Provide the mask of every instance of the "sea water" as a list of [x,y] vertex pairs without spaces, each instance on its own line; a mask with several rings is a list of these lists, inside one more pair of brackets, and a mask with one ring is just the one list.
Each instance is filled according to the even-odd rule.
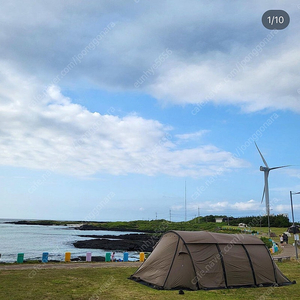
[[[0,262],[16,262],[18,253],[24,253],[24,260],[41,260],[43,251],[49,253],[49,260],[56,260],[63,261],[65,256],[65,252],[71,252],[71,258],[75,258],[79,256],[85,256],[87,252],[91,252],[93,256],[101,256],[105,257],[105,253],[110,251],[98,249],[83,249],[75,248],[72,243],[76,241],[92,239],[88,237],[80,237],[80,235],[115,235],[131,233],[130,232],[83,230],[77,230],[71,227],[65,226],[26,225],[12,224],[4,223],[7,222],[16,221],[14,220],[0,219],[0,253],[1,255]],[[137,252],[129,252],[129,260],[135,260],[139,257]],[[123,259],[123,252],[116,252],[116,259]]]

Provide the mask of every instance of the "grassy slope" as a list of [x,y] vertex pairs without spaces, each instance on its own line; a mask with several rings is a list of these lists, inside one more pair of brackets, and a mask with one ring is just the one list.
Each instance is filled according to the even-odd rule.
[[[186,290],[184,296],[178,294],[178,291],[160,291],[152,289],[127,279],[135,270],[134,268],[107,268],[103,269],[97,268],[97,269],[49,270],[38,270],[34,277],[28,270],[10,271],[0,271],[0,299],[25,299],[29,300],[34,299],[41,299],[45,300],[50,299],[91,299],[89,300],[104,299],[110,300],[117,299],[153,299],[157,300],[164,299],[216,299],[220,298],[233,299],[298,299],[300,292],[300,284],[283,287],[255,288],[205,291],[187,292]],[[300,264],[295,261],[278,263],[279,267],[286,276],[292,280],[300,281]]]
[[[149,221],[141,220],[132,221],[104,222],[83,222],[85,224],[92,225],[101,229],[113,230],[120,229],[118,230],[136,231],[134,230],[140,231],[161,232],[165,232],[169,230],[203,230],[216,231],[227,223],[203,222],[197,222],[197,219],[185,222],[172,222],[165,220],[153,220]],[[35,225],[39,224],[46,225],[62,225],[83,223],[79,221],[61,221],[41,220],[37,221],[21,221],[27,224]]]
[[[172,222],[165,220],[150,220],[152,221],[144,220],[127,221],[107,222],[94,222],[72,221],[55,221],[51,220],[21,221],[30,224],[57,225],[78,224],[82,223],[99,227],[99,229],[110,229],[115,230],[117,229],[131,231],[143,231],[160,232],[164,232],[170,230],[201,230],[218,231],[218,228],[225,226],[231,228],[235,231],[232,232],[236,233],[236,230],[241,231],[237,226],[226,226],[228,224],[224,223],[207,222],[203,221],[203,218],[196,218],[186,222]],[[286,230],[286,228],[272,228],[272,231],[279,234]],[[267,233],[267,227],[253,227],[252,230],[263,231]]]

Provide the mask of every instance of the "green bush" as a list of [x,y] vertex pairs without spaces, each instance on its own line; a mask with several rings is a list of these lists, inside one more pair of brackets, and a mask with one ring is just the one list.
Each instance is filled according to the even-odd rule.
[[265,237],[261,237],[260,239],[265,243],[268,248],[270,248],[274,245],[273,244],[269,239]]

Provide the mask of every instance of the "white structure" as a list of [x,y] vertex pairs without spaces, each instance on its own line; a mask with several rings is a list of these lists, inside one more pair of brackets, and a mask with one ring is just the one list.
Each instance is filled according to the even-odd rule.
[[268,164],[267,163],[259,149],[256,143],[255,141],[255,143],[256,147],[266,167],[260,166],[260,171],[263,171],[264,173],[264,190],[262,200],[262,202],[264,197],[265,197],[266,207],[266,212],[268,219],[268,226],[269,238],[270,236],[270,220],[269,218],[270,214],[269,195],[268,179],[269,173],[272,170],[285,167],[289,167],[287,166],[289,165],[276,167],[269,168]]

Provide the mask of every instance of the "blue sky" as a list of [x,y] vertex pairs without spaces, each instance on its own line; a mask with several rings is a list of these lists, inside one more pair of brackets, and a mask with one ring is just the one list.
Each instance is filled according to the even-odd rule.
[[[290,213],[289,190],[300,192],[299,121],[300,105],[299,5],[289,1],[254,1],[242,4],[238,1],[189,1],[90,1],[86,3],[79,1],[51,1],[51,5],[26,1],[15,1],[3,5],[0,15],[2,26],[0,38],[0,190],[1,218],[17,218],[106,221],[162,218],[180,221],[185,219],[184,201],[186,181],[187,219],[200,215],[217,214],[236,216],[264,215],[265,207],[261,200],[264,182],[259,166],[263,164],[254,143],[257,143],[270,167],[291,164],[289,168],[274,170],[269,175],[271,213]],[[286,29],[277,31],[268,30],[261,23],[262,14],[269,9],[284,9],[290,16],[290,24]],[[296,221],[300,219],[300,196],[294,195]]]

